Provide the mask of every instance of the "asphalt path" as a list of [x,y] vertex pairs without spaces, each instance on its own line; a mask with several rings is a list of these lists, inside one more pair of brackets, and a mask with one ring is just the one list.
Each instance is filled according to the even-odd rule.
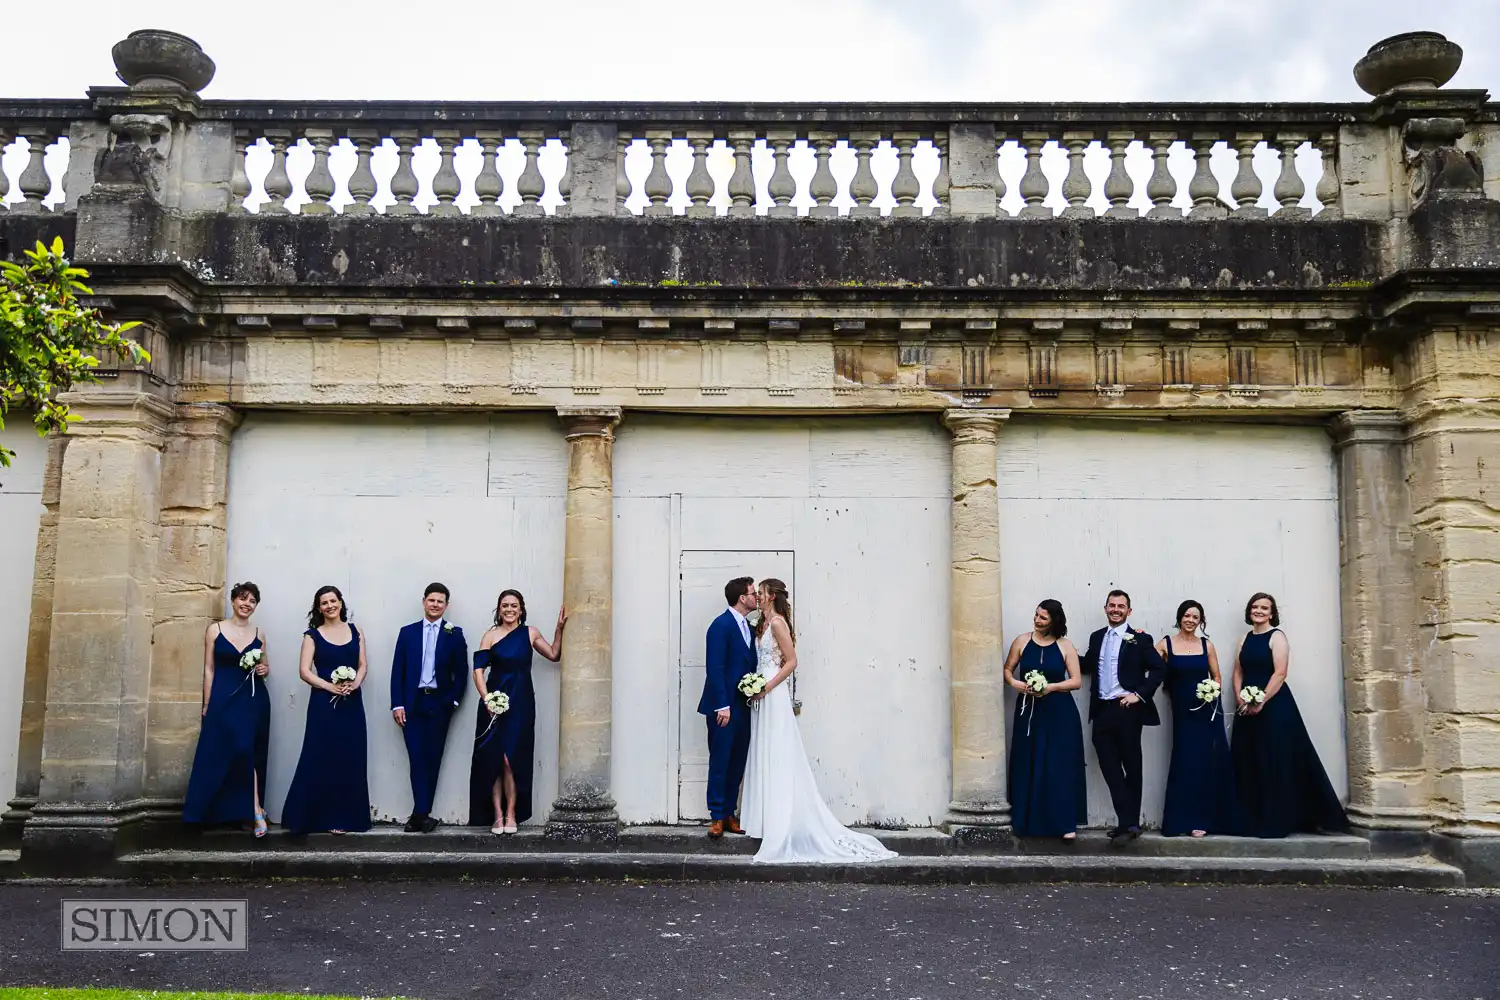
[[[1218,998],[1390,1000],[1491,1000],[1500,995],[1500,893],[1275,887],[1098,886],[920,887],[795,884],[439,883],[283,882],[142,887],[0,884],[0,985],[107,986],[152,989],[302,991],[367,996],[581,1000],[690,997],[832,999],[1058,998],[1062,1000],[1214,1000]],[[248,898],[251,922],[249,951],[220,953],[62,952],[59,903],[79,898]]]

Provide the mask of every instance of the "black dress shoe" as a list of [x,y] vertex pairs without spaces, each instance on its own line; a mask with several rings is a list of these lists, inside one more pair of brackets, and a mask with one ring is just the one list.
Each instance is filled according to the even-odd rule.
[[422,832],[423,828],[424,817],[414,813],[409,818],[404,827],[404,832]]
[[1111,847],[1116,848],[1122,847],[1132,839],[1132,834],[1128,828],[1118,826],[1107,831],[1106,836],[1108,837]]
[[439,825],[439,821],[429,815],[423,817],[420,827],[421,833],[430,833],[436,830]]

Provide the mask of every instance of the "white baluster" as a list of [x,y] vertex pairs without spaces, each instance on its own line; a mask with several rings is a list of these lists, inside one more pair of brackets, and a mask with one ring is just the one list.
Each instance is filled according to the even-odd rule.
[[713,132],[688,131],[687,140],[693,151],[693,164],[685,185],[685,190],[692,203],[687,210],[687,216],[697,218],[713,218],[716,214],[715,208],[709,204],[714,192],[714,181],[707,168],[708,149],[714,140]]
[[391,137],[397,147],[398,165],[390,181],[390,191],[396,203],[386,208],[386,214],[393,216],[407,216],[418,214],[413,202],[419,190],[418,180],[412,165],[413,148],[421,138],[416,130],[400,129],[391,131]]
[[1008,138],[1002,130],[996,129],[996,173],[994,177],[996,208],[996,217],[1008,217],[1009,213],[1002,203],[1008,189],[1000,166]]
[[811,218],[837,218],[838,210],[832,203],[838,192],[836,179],[830,170],[831,154],[837,142],[837,133],[820,131],[809,133],[808,140],[815,150],[816,167],[809,188],[809,193],[816,203],[809,212]]
[[617,202],[616,215],[628,215],[632,214],[627,204],[632,192],[632,185],[625,168],[627,152],[634,139],[631,133],[622,131],[617,134],[617,170],[616,193]]
[[[248,130],[236,129],[235,133],[232,171],[230,185],[230,198],[229,211],[233,214],[241,214],[245,212],[244,202],[251,192],[252,188],[247,172],[246,165],[247,150],[253,140]],[[0,199],[3,199],[3,178],[0,178]],[[0,148],[3,148],[3,136],[0,136]]]
[[1104,193],[1111,206],[1105,213],[1106,218],[1136,218],[1139,212],[1128,204],[1134,193],[1134,183],[1126,167],[1126,153],[1135,136],[1134,131],[1113,131],[1107,133],[1106,140],[1110,151],[1111,167],[1104,186]]
[[335,182],[329,166],[329,151],[335,135],[331,129],[311,128],[306,130],[305,135],[313,150],[314,164],[303,185],[310,200],[299,209],[303,215],[319,215],[332,214],[331,200],[335,191]]
[[1146,192],[1153,206],[1147,213],[1147,219],[1182,219],[1182,211],[1171,204],[1177,192],[1177,184],[1168,167],[1168,159],[1171,147],[1176,138],[1175,133],[1150,133],[1148,137],[1154,161],[1153,172],[1148,180]]
[[540,171],[538,161],[540,149],[545,140],[545,134],[540,130],[520,130],[517,135],[524,149],[524,167],[517,181],[516,189],[522,200],[512,213],[518,217],[539,217],[545,214],[539,203],[545,191],[545,180]]
[[1314,192],[1322,208],[1316,217],[1320,220],[1335,220],[1343,218],[1340,201],[1341,187],[1338,174],[1337,158],[1338,148],[1338,137],[1336,133],[1323,134],[1319,139],[1318,146],[1322,161],[1322,173]]
[[1040,165],[1041,152],[1048,139],[1047,133],[1023,132],[1020,143],[1025,150],[1027,165],[1018,187],[1025,204],[1020,213],[1021,218],[1052,218],[1054,214],[1052,209],[1043,204],[1049,191],[1049,182]]
[[1307,139],[1302,134],[1277,135],[1276,143],[1281,148],[1281,170],[1273,189],[1273,194],[1281,206],[1276,213],[1277,220],[1291,221],[1310,217],[1310,210],[1299,205],[1305,191],[1305,184],[1296,169],[1296,149]]
[[788,166],[789,151],[797,139],[795,132],[767,131],[767,144],[773,148],[774,168],[766,189],[773,202],[767,216],[774,218],[789,218],[797,216],[797,210],[791,203],[796,193],[796,184]]
[[913,151],[920,138],[919,133],[905,132],[897,132],[893,136],[892,140],[897,149],[898,169],[892,181],[892,197],[897,203],[892,213],[893,217],[920,217],[923,211],[914,204],[920,193],[920,186],[912,166]]
[[482,166],[475,180],[475,193],[480,202],[469,211],[472,216],[492,217],[504,214],[497,203],[504,191],[504,181],[498,169],[498,152],[505,140],[501,131],[477,131],[476,138],[481,148]]
[[565,168],[559,180],[557,189],[561,202],[554,209],[554,215],[566,216],[571,214],[571,197],[573,166],[571,154],[572,150],[569,144],[571,140],[571,129],[564,129],[556,136],[563,153]]
[[849,194],[855,203],[849,214],[851,218],[877,218],[881,216],[880,210],[871,204],[880,192],[871,167],[871,155],[880,140],[879,133],[865,132],[853,132],[849,141],[856,147],[857,169],[851,181]]
[[430,214],[440,217],[454,217],[462,214],[455,202],[461,192],[461,181],[454,164],[454,147],[463,139],[459,130],[433,130],[432,135],[439,148],[439,166],[432,180],[432,190],[437,202],[430,210]]
[[939,169],[933,183],[933,195],[937,203],[931,214],[934,217],[946,217],[950,215],[950,202],[951,182],[948,150],[949,142],[947,129],[936,131],[932,139],[933,143],[937,150],[939,161]]
[[45,170],[44,159],[46,149],[53,137],[45,133],[33,132],[24,135],[29,145],[28,161],[17,181],[17,187],[24,199],[11,207],[13,211],[23,214],[39,213],[45,210],[43,203],[50,192],[51,182]]
[[1218,135],[1211,133],[1194,133],[1191,143],[1195,159],[1195,172],[1190,182],[1188,192],[1193,204],[1188,216],[1192,219],[1222,219],[1228,217],[1228,210],[1219,200],[1219,183],[1211,168],[1211,157]]
[[666,168],[666,157],[669,146],[673,139],[673,135],[670,131],[648,130],[645,135],[652,152],[652,167],[645,180],[644,191],[650,202],[645,210],[645,215],[654,217],[669,216],[675,213],[668,203],[673,190],[673,182]]
[[293,186],[287,171],[286,159],[288,147],[292,140],[291,131],[282,129],[268,129],[263,133],[272,149],[272,163],[263,183],[269,200],[260,208],[261,214],[282,215],[288,212],[284,201],[293,193]]
[[1066,219],[1089,219],[1095,217],[1096,211],[1086,204],[1092,192],[1092,184],[1084,168],[1084,157],[1087,149],[1094,139],[1091,132],[1064,132],[1063,144],[1068,150],[1069,169],[1062,185],[1061,192],[1069,204],[1060,215]]
[[756,192],[752,167],[752,151],[757,135],[752,131],[730,131],[728,143],[732,146],[735,166],[728,184],[728,193],[731,199],[728,216],[738,218],[746,218],[755,216]]
[[9,181],[6,175],[3,162],[5,151],[13,139],[12,134],[0,127],[0,213],[10,210],[4,203],[9,190]]
[[1237,158],[1237,172],[1230,189],[1236,206],[1233,213],[1235,218],[1266,218],[1267,211],[1257,204],[1262,194],[1263,185],[1254,168],[1254,153],[1263,136],[1259,133],[1236,133],[1234,140]]

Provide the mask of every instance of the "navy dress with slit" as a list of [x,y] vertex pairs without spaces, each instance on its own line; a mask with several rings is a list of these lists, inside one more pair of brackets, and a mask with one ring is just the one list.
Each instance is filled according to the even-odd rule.
[[206,712],[202,716],[199,736],[183,808],[183,821],[199,825],[253,821],[257,787],[263,804],[270,729],[270,699],[265,677],[257,677],[240,666],[241,656],[264,645],[258,635],[242,650],[236,647],[220,630],[212,643],[214,669]]
[[496,823],[492,790],[495,782],[503,773],[503,764],[508,759],[517,786],[516,817],[518,825],[531,817],[536,710],[536,700],[531,671],[533,656],[529,626],[518,625],[487,650],[479,650],[474,655],[474,670],[486,669],[486,692],[504,692],[509,698],[509,710],[497,716],[492,716],[482,701],[479,705],[471,772],[470,825],[490,827]]

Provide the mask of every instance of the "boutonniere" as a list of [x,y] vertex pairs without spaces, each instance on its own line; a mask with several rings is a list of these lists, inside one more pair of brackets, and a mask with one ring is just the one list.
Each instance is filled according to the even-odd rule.
[[445,621],[443,624],[443,631],[451,633],[455,630],[455,626],[450,622]]
[[1136,640],[1136,633],[1128,630],[1121,636],[1123,642],[1130,643],[1134,643]]

